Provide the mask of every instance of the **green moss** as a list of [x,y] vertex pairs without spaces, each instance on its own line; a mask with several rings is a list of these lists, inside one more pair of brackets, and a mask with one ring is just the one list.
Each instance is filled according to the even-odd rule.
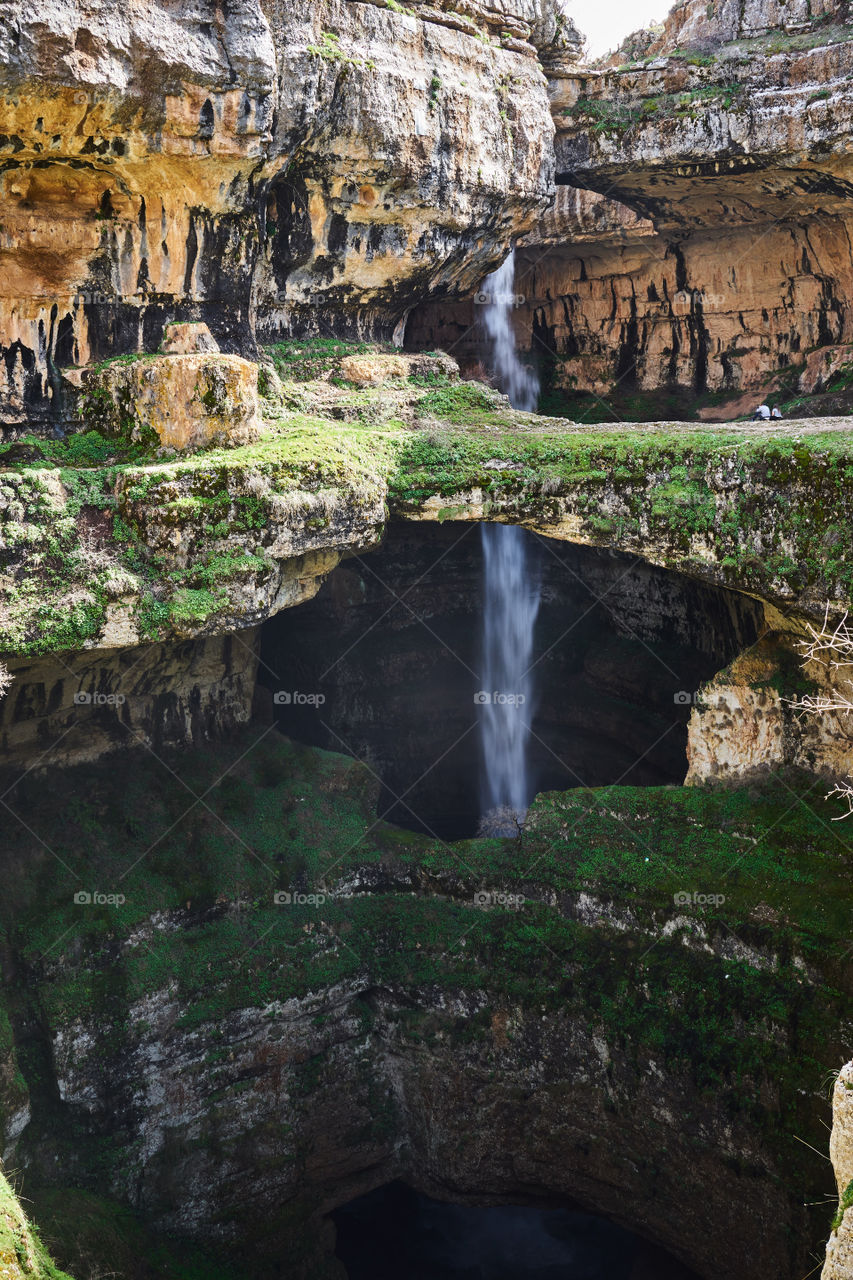
[[[608,788],[540,796],[521,840],[470,840],[454,847],[374,821],[378,782],[356,761],[292,744],[252,727],[222,746],[180,755],[180,776],[148,757],[78,767],[55,779],[49,792],[31,776],[18,783],[14,805],[28,825],[11,824],[6,836],[10,860],[27,872],[10,880],[0,907],[0,927],[37,980],[40,1016],[53,1031],[81,1018],[99,1027],[100,1054],[125,1056],[140,1030],[126,1024],[127,1007],[168,987],[182,1003],[180,1026],[214,1032],[228,1014],[244,1007],[261,1008],[351,979],[369,988],[486,993],[489,1009],[509,1004],[552,1017],[580,1019],[637,1070],[651,1056],[661,1069],[689,1079],[758,1129],[779,1177],[798,1198],[819,1173],[804,1165],[796,1136],[818,1145],[825,1139],[815,1099],[828,1063],[841,1060],[851,989],[846,965],[852,890],[841,870],[846,845],[831,821],[840,807],[806,796],[806,785],[791,777],[746,790]],[[137,1155],[93,1140],[92,1168],[128,1170]],[[123,905],[79,908],[72,897],[81,884],[124,893]],[[473,895],[484,888],[519,894],[527,900],[519,911],[477,908]],[[382,866],[382,892],[335,895],[335,888]],[[450,1044],[483,1038],[485,1023],[448,1021],[439,1027]],[[321,904],[275,904],[275,890],[324,892]],[[298,1075],[306,1098],[323,1078],[324,1062],[311,1059]],[[600,911],[597,925],[581,924],[575,906],[581,894]],[[678,905],[677,893],[722,895],[711,907]],[[155,913],[173,913],[181,928],[150,930],[146,922]],[[409,1020],[410,1034],[428,1040],[431,1027]],[[123,945],[142,929],[146,945]],[[391,1123],[380,1107],[375,1124]]]
[[482,422],[484,414],[493,414],[496,408],[495,395],[482,385],[474,382],[449,383],[427,392],[417,403],[418,416],[422,418],[433,417],[451,423],[463,423],[472,419],[476,422]]
[[58,1188],[37,1183],[31,1192],[43,1233],[53,1253],[71,1273],[82,1278],[103,1272],[129,1280],[236,1280],[240,1274],[228,1260],[189,1243],[156,1234],[129,1208],[80,1188],[67,1186]]
[[51,465],[64,468],[93,468],[142,461],[151,453],[141,443],[108,438],[96,430],[89,430],[70,435],[60,440],[38,438],[34,436],[24,436],[20,440],[0,446],[0,466],[4,466],[4,458],[11,456],[16,459],[22,448],[30,448],[33,453],[32,460],[14,464],[24,469],[42,468]]
[[[95,641],[111,598],[126,594],[135,605],[144,636],[166,638],[174,621],[187,631],[217,622],[233,627],[251,577],[263,589],[283,520],[310,535],[340,520],[369,524],[385,499],[392,512],[406,512],[434,496],[446,499],[439,518],[461,514],[460,493],[482,489],[487,512],[545,523],[572,511],[588,540],[642,553],[650,535],[665,563],[690,571],[696,542],[714,544],[721,576],[733,586],[785,598],[805,592],[830,599],[853,598],[851,452],[845,433],[768,436],[721,428],[618,425],[584,429],[557,420],[516,413],[491,388],[437,376],[387,389],[342,390],[330,399],[328,373],[347,352],[369,346],[317,340],[276,347],[281,368],[319,382],[301,384],[305,411],[287,412],[253,445],[140,464],[133,449],[90,432],[65,442],[26,441],[9,470],[0,472],[0,526],[11,582],[0,632],[0,649],[28,656]],[[180,545],[182,567],[179,572],[168,545]],[[847,367],[835,376],[839,386],[853,377]],[[61,472],[45,465],[62,458]],[[172,599],[177,591],[201,593]],[[780,504],[778,494],[796,495]]]
[[340,44],[340,37],[334,32],[322,31],[319,44],[308,44],[307,49],[312,56],[326,62],[347,66],[372,68],[374,63],[348,54]]
[[[318,338],[288,340],[266,347],[267,354],[272,360],[276,371],[283,380],[301,382],[310,381],[336,369],[342,358],[348,355],[376,351],[376,345],[366,342],[348,342],[336,339]],[[394,349],[389,346],[380,349],[390,352]]]
[[840,1227],[845,1215],[846,1211],[853,1206],[853,1180],[850,1181],[839,1200],[839,1204],[831,1225],[832,1232],[837,1231]]
[[171,601],[170,620],[178,624],[205,622],[218,608],[222,603],[222,598],[207,589],[182,588],[176,592]]
[[[743,83],[730,83],[698,86],[678,93],[667,93],[625,100],[624,96],[619,99],[582,97],[563,113],[568,117],[585,125],[593,135],[599,134],[619,137],[633,128],[652,121],[657,125],[662,118],[682,119],[698,119],[708,107],[729,111],[744,98],[747,88]],[[714,60],[695,54],[684,54],[684,58],[691,65],[710,65]]]
[[34,1280],[71,1280],[68,1276],[56,1266],[42,1242],[39,1233],[28,1220],[18,1198],[4,1174],[0,1172],[0,1267],[4,1276],[12,1280],[23,1280],[28,1277]]

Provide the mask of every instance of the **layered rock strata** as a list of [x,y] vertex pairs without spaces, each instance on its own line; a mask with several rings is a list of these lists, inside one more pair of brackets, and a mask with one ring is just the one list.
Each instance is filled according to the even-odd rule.
[[[654,224],[655,237],[640,223],[619,247],[573,253],[567,245],[530,271],[528,292],[540,326],[554,350],[570,357],[565,385],[582,371],[578,356],[610,357],[597,377],[580,379],[596,391],[619,380],[642,389],[677,383],[702,391],[756,388],[769,373],[801,364],[807,351],[851,342],[851,256],[846,204],[849,181],[845,140],[850,125],[845,84],[850,72],[853,44],[844,41],[761,56],[736,44],[693,59],[668,57],[633,67],[585,73],[561,81],[553,100],[558,128],[558,168],[565,181],[627,204]],[[584,280],[585,258],[593,258],[592,269]]]
[[[483,610],[481,537],[478,527],[448,521],[442,524],[393,523],[380,549],[339,566],[312,602],[269,621],[263,628],[259,680],[269,690],[277,725],[290,737],[368,760],[385,785],[379,809],[391,821],[451,839],[475,833],[480,821],[480,757],[474,746],[483,712],[475,697],[483,687],[481,640]],[[533,736],[528,745],[528,775],[535,792],[620,784],[626,786],[681,785],[687,772],[686,726],[697,691],[706,680],[765,631],[764,607],[742,595],[713,588],[615,553],[529,537],[527,554],[542,591],[534,638],[536,698]]]
[[226,635],[168,645],[146,645],[131,649],[106,649],[7,664],[14,681],[7,696],[0,701],[0,756],[3,766],[29,768],[43,757],[43,766],[51,768],[97,759],[117,751],[186,747],[224,738],[251,719],[258,664],[258,629],[250,629]]
[[206,0],[189,17],[156,0],[118,10],[104,0],[77,0],[70,6],[5,3],[0,7],[0,421],[8,430],[63,420],[67,412],[61,370],[130,351],[154,352],[169,320],[206,321],[225,352],[252,353],[256,334],[275,335],[293,330],[391,336],[417,297],[470,289],[551,196],[554,169],[553,132],[540,57],[565,67],[579,41],[560,0],[525,0],[495,4],[389,6],[333,0],[308,8],[289,0],[241,0],[224,10]]
[[[848,559],[851,520],[844,424],[798,423],[794,432],[736,432],[709,438],[688,428],[586,433],[559,421],[519,415],[487,389],[446,379],[445,360],[420,360],[377,386],[333,385],[328,379],[288,384],[281,393],[297,411],[274,406],[257,443],[168,460],[149,453],[134,438],[145,424],[138,414],[115,441],[92,432],[66,444],[13,443],[0,452],[0,528],[5,553],[0,645],[9,656],[134,644],[241,630],[311,596],[343,555],[377,545],[389,516],[415,521],[494,519],[522,524],[549,537],[627,552],[647,562],[752,595],[789,615],[822,617],[827,600],[841,612],[851,600]],[[134,364],[109,367],[109,378],[133,378]],[[98,413],[121,418],[121,394]],[[220,359],[174,355],[160,362]],[[503,434],[498,444],[488,434],[497,427]],[[447,381],[435,392],[429,378]]]
[[[808,617],[822,619],[827,602],[840,614],[851,600],[849,458],[843,424],[707,434],[685,427],[591,432],[516,413],[484,386],[459,382],[448,358],[407,357],[375,351],[328,357],[298,343],[284,381],[266,370],[264,431],[256,444],[163,460],[134,439],[87,432],[67,442],[15,442],[0,450],[0,523],[4,543],[2,651],[16,678],[4,707],[9,759],[81,722],[73,695],[90,687],[61,673],[105,663],[90,690],[141,698],[138,707],[103,705],[92,741],[94,755],[127,738],[127,718],[146,741],[194,739],[189,708],[211,735],[247,705],[245,680],[239,675],[232,703],[221,709],[195,681],[178,679],[174,706],[147,687],[118,688],[115,680],[157,642],[170,645],[242,632],[311,597],[344,557],[377,547],[391,518],[417,525],[489,519],[518,523],[551,539],[627,554],[626,568],[642,573],[651,564],[692,578],[690,589],[726,587],[753,599],[757,635],[775,631],[788,673],[800,670],[795,645]],[[772,741],[771,763],[798,764],[832,775],[849,754],[843,734],[827,724],[799,735],[776,669],[750,674],[754,653],[744,667],[721,676],[714,700],[693,707],[692,780],[747,771]],[[619,597],[626,626],[644,633],[644,613]],[[668,695],[696,693],[696,680],[674,683]],[[221,358],[167,355],[139,367],[184,360]],[[303,366],[319,359],[329,365],[323,377]],[[721,664],[744,647],[726,648]]]
[[[772,770],[798,768],[832,780],[847,778],[853,769],[853,719],[842,707],[849,693],[847,670],[835,670],[829,662],[805,661],[792,636],[770,632],[700,690],[691,716],[687,749],[689,764],[687,783],[742,779]],[[838,711],[807,712],[800,704],[804,695],[840,706]]]
[[[623,65],[578,67],[550,77],[549,90],[557,133],[557,180],[570,188],[522,243],[517,259],[517,337],[558,395],[621,396],[610,416],[654,416],[641,398],[666,389],[681,392],[685,407],[726,419],[754,409],[756,392],[776,393],[782,402],[822,388],[836,369],[853,361],[853,268],[849,199],[852,178],[847,141],[851,127],[848,85],[853,65],[847,4],[771,4],[678,5],[662,32],[634,44]],[[469,303],[450,314],[428,302],[410,320],[409,343],[458,342],[457,353],[475,359],[479,342],[471,327],[478,310]]]
[[487,1203],[578,1203],[643,1232],[708,1280],[799,1280],[815,1237],[802,1202],[823,1186],[824,1163],[797,1139],[820,1146],[823,1062],[849,1035],[849,978],[838,956],[845,941],[845,911],[826,912],[826,893],[849,894],[827,870],[825,816],[780,787],[752,796],[673,789],[542,796],[522,841],[448,846],[375,823],[376,779],[360,763],[295,747],[253,725],[219,748],[181,754],[179,772],[148,756],[58,772],[50,792],[31,774],[6,793],[9,819],[3,866],[20,869],[2,916],[8,935],[2,996],[10,1027],[3,1047],[16,1088],[2,1087],[3,1115],[19,1114],[21,1080],[29,1100],[28,1123],[15,1134],[13,1157],[33,1193],[70,1184],[133,1207],[157,1230],[230,1249],[249,1273],[269,1274],[285,1255],[292,1276],[317,1276],[332,1249],[324,1214],[364,1191],[398,1177],[441,1197]]

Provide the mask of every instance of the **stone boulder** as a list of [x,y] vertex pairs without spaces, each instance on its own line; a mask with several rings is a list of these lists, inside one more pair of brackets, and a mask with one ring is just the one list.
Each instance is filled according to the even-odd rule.
[[817,661],[804,662],[794,633],[770,632],[705,686],[691,715],[688,733],[688,785],[723,779],[730,781],[747,778],[756,772],[783,767],[807,769],[831,780],[848,777],[853,766],[850,725],[844,713],[804,714],[796,705],[805,692],[830,700],[844,696],[844,675]]
[[340,362],[340,371],[343,377],[359,386],[376,386],[395,381],[403,381],[411,377],[458,380],[460,372],[458,362],[442,351],[429,354],[403,355],[369,353],[364,355],[358,354],[346,357]]
[[207,325],[202,322],[195,323],[191,322],[184,323],[176,322],[166,325],[160,349],[163,354],[172,354],[216,353],[220,351],[219,345],[213,337]]
[[87,383],[82,402],[86,422],[110,435],[120,435],[183,453],[211,447],[235,447],[256,441],[260,433],[257,365],[238,356],[197,352],[113,362],[97,370]]

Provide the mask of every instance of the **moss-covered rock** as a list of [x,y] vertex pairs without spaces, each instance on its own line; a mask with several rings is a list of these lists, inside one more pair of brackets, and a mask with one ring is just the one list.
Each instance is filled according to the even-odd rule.
[[793,777],[759,789],[723,792],[613,788],[539,797],[522,839],[443,843],[375,822],[377,782],[363,765],[252,730],[223,747],[182,755],[179,778],[147,757],[70,770],[46,793],[32,777],[19,782],[9,800],[28,825],[11,828],[3,857],[27,874],[10,877],[0,912],[6,945],[28,984],[2,991],[18,1039],[37,1017],[41,1040],[29,1039],[21,1062],[33,1099],[33,1117],[15,1149],[36,1188],[70,1182],[140,1207],[150,1225],[238,1251],[251,1275],[284,1240],[323,1254],[319,1210],[348,1199],[357,1188],[404,1176],[425,1189],[510,1198],[520,1183],[542,1196],[577,1198],[644,1230],[709,1275],[799,1278],[809,1246],[826,1237],[825,1214],[808,1224],[801,1202],[823,1186],[822,1146],[826,1071],[850,1035],[846,857],[822,801],[792,799]]
[[4,1173],[0,1172],[0,1266],[3,1276],[9,1280],[72,1280],[52,1260],[37,1231],[26,1215],[20,1201]]
[[[181,460],[146,459],[143,444],[109,439],[94,430],[64,442],[39,441],[35,459],[22,458],[19,444],[0,448],[0,545],[5,552],[0,651],[16,656],[225,632],[253,624],[310,596],[343,554],[377,544],[387,519],[495,519],[520,523],[552,537],[629,551],[653,563],[752,594],[791,611],[821,613],[827,599],[842,609],[853,599],[851,478],[853,463],[846,420],[787,423],[783,431],[756,427],[711,429],[675,424],[591,429],[514,412],[500,395],[482,384],[454,381],[439,359],[421,364],[407,380],[360,389],[334,374],[349,347],[337,343],[332,353],[303,342],[294,356],[297,379],[278,382],[276,418],[268,419],[261,440],[238,448],[204,450]],[[290,366],[278,353],[279,374]]]
[[258,365],[237,356],[195,351],[139,358],[119,358],[86,372],[80,411],[86,424],[108,437],[115,436],[181,454],[209,447],[234,447],[254,442],[259,437]]

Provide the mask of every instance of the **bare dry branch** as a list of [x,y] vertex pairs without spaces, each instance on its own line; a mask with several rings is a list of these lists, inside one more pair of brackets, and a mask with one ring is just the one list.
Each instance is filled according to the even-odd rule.
[[[836,671],[853,666],[853,632],[847,611],[833,626],[829,602],[827,603],[823,622],[819,627],[807,623],[809,638],[798,643],[804,662],[811,661],[818,662]],[[819,716],[827,714],[846,716],[853,710],[853,680],[844,680],[840,683],[852,692],[848,695],[843,688],[833,690],[830,694],[806,695],[791,701],[790,705],[799,713]],[[846,811],[832,820],[839,821],[853,817],[853,778],[838,782],[826,797],[838,796],[846,803]]]
[[840,693],[835,697],[805,695],[789,702],[799,712],[804,712],[817,715],[832,712],[846,715],[853,710],[853,699]]
[[847,611],[833,628],[830,621],[830,607],[827,603],[823,624],[818,628],[811,623],[806,624],[810,639],[799,642],[797,646],[806,660],[826,662],[829,654],[829,665],[836,669],[853,665],[853,631],[848,621]]
[[828,793],[827,798],[837,795],[843,799],[847,805],[847,811],[832,820],[835,821],[841,821],[853,816],[853,783],[846,781],[836,785],[834,789]]

